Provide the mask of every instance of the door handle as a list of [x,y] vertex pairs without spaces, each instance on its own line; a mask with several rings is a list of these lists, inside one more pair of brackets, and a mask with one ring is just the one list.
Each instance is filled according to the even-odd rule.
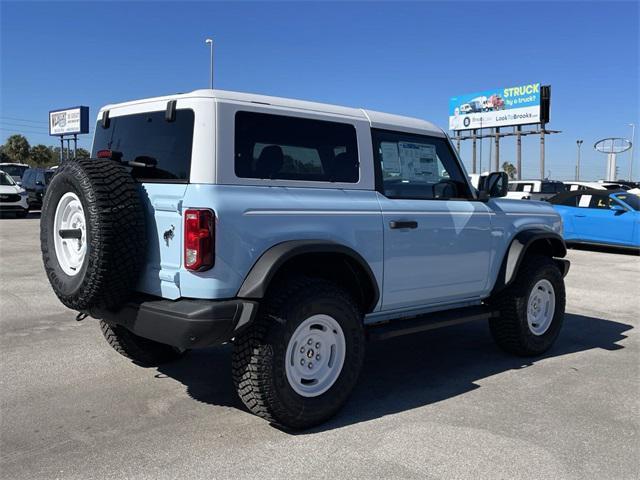
[[417,228],[418,224],[417,221],[391,221],[390,220],[389,225],[391,229],[395,229],[408,228],[413,229]]
[[575,217],[579,218],[583,218],[586,216],[584,215],[575,215]]

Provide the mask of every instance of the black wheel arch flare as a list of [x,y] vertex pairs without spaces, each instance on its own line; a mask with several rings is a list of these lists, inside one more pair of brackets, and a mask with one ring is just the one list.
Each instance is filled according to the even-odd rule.
[[271,247],[262,254],[254,264],[245,278],[237,294],[238,298],[259,299],[264,297],[269,286],[281,267],[294,258],[308,254],[337,254],[347,256],[358,265],[368,278],[371,294],[368,302],[364,307],[367,312],[372,311],[377,304],[380,296],[378,283],[368,263],[358,252],[347,246],[332,241],[319,239],[311,240],[295,240],[282,242]]
[[528,229],[517,233],[512,240],[505,254],[494,286],[491,295],[495,294],[510,285],[516,277],[523,260],[527,254],[533,252],[544,253],[553,258],[564,276],[569,271],[569,261],[563,259],[566,255],[567,251],[565,242],[561,235],[551,231],[536,228],[534,229]]

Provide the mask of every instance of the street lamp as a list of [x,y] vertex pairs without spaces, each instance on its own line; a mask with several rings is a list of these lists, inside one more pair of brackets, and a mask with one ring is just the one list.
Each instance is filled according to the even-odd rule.
[[210,37],[205,40],[205,44],[209,45],[210,49],[210,73],[209,88],[213,90],[213,41]]
[[632,127],[632,135],[630,152],[630,156],[629,177],[629,182],[634,181],[632,180],[633,168],[633,164],[634,156],[633,158],[634,147],[635,125],[636,124],[631,123],[627,125],[631,127]]
[[577,152],[576,167],[575,180],[579,182],[580,172],[580,168],[581,150],[581,146],[583,142],[583,140],[578,140],[576,141],[577,147]]

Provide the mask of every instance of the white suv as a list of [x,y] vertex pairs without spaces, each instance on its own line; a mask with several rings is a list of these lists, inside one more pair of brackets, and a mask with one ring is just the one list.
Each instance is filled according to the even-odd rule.
[[566,187],[563,182],[550,180],[516,180],[514,181],[509,181],[507,198],[531,200],[546,200],[554,196],[559,193],[566,191]]

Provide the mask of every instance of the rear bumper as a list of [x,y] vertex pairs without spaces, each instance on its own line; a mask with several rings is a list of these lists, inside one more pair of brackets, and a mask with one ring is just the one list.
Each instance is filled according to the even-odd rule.
[[144,296],[136,298],[117,311],[94,310],[89,313],[94,317],[114,325],[121,325],[139,336],[183,349],[199,348],[223,343],[234,337],[239,329],[251,323],[257,310],[257,302],[241,299],[221,300],[217,301],[192,299],[168,300],[155,297]]

